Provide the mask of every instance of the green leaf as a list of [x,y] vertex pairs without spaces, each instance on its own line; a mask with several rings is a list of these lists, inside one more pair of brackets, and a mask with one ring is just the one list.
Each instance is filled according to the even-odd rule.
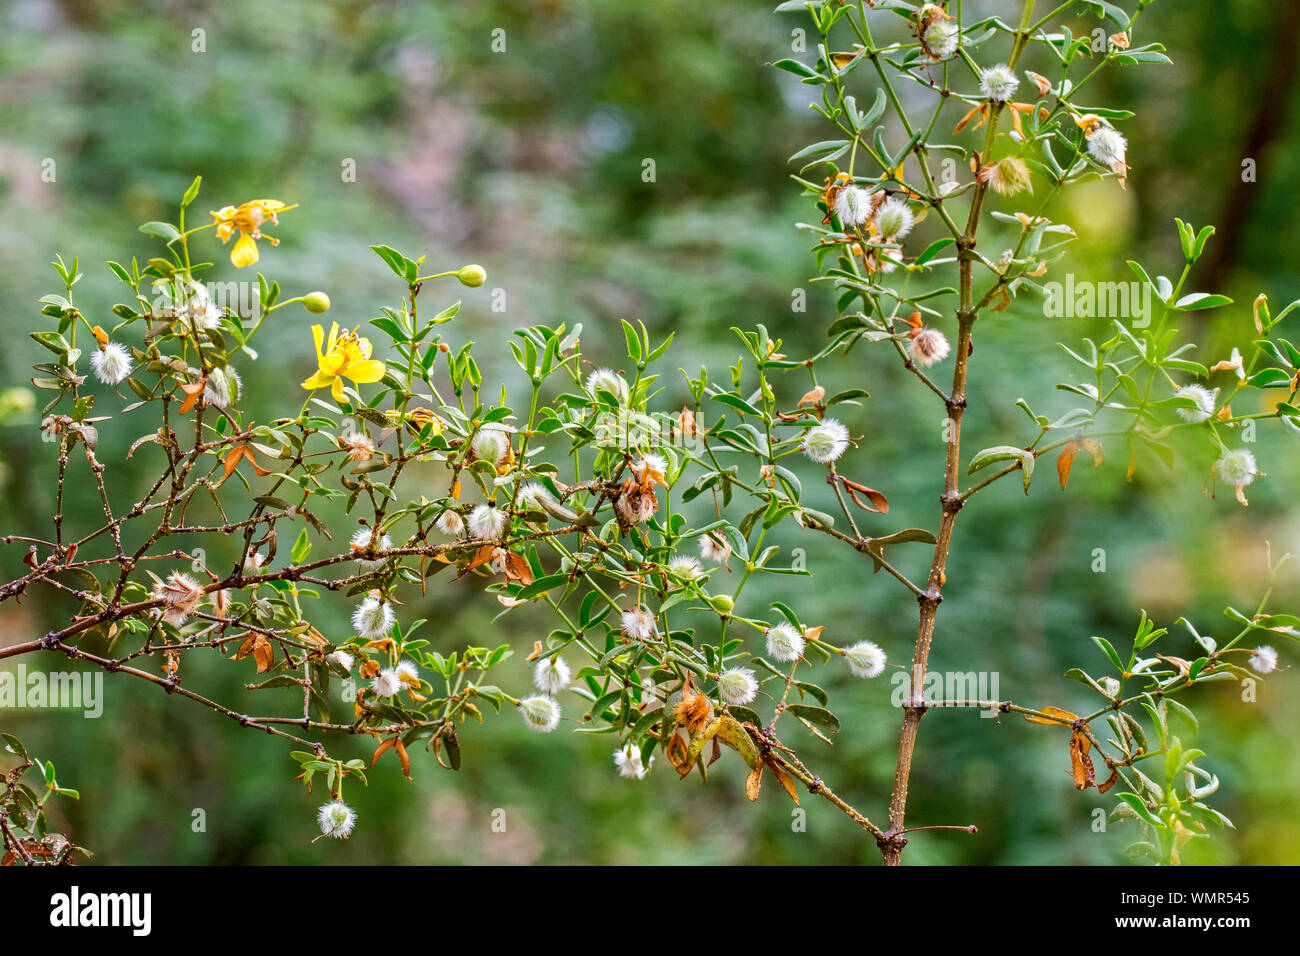
[[810,78],[817,77],[820,75],[814,69],[796,60],[789,58],[784,58],[773,63],[772,65],[777,68],[803,78]]
[[1190,311],[1221,307],[1232,303],[1233,300],[1223,295],[1206,293],[1192,293],[1178,299],[1173,308],[1184,311]]
[[1159,829],[1166,829],[1165,824],[1154,815],[1138,795],[1127,792],[1117,794],[1119,799],[1128,805],[1140,819],[1149,825]]
[[801,704],[790,704],[787,709],[789,713],[815,724],[823,726],[833,732],[838,732],[840,728],[839,720],[835,715],[825,708]]
[[549,575],[536,579],[530,584],[522,588],[514,597],[519,600],[528,600],[539,596],[556,587],[566,583],[569,579],[568,575],[563,573]]
[[371,249],[383,259],[393,273],[405,279],[407,275],[407,260],[397,251],[386,245],[371,245]]
[[303,528],[295,542],[291,552],[291,561],[295,564],[301,564],[309,555],[312,549],[312,546],[307,533],[307,529]]
[[631,324],[625,320],[621,320],[626,342],[627,352],[630,358],[635,362],[640,363],[642,356],[641,344],[639,335]]
[[919,266],[927,263],[937,256],[938,253],[948,246],[954,244],[956,240],[950,237],[936,240],[928,245],[917,258],[914,264]]
[[158,221],[153,221],[142,224],[139,228],[142,233],[160,238],[170,242],[180,237],[180,232],[178,228],[170,223]]
[[1165,701],[1170,712],[1184,721],[1194,733],[1199,733],[1199,723],[1194,713],[1187,707],[1183,704],[1171,698],[1166,697]]
[[763,414],[759,409],[735,395],[728,393],[723,393],[711,396],[715,400],[722,404],[726,405],[744,413],[757,417],[762,418]]
[[1253,375],[1246,383],[1249,387],[1260,388],[1269,387],[1277,385],[1289,385],[1291,378],[1286,371],[1276,368],[1266,368]]
[[181,208],[188,207],[196,197],[200,189],[202,177],[197,175],[186,191],[181,201]]
[[1018,460],[1023,470],[1023,482],[1024,488],[1027,493],[1033,475],[1035,460],[1034,453],[1015,446],[994,446],[982,450],[973,457],[968,467],[968,473],[972,474],[981,469],[996,462],[1003,461]]
[[1103,652],[1110,661],[1118,670],[1123,671],[1123,664],[1119,655],[1111,643],[1103,637],[1093,635],[1092,640]]

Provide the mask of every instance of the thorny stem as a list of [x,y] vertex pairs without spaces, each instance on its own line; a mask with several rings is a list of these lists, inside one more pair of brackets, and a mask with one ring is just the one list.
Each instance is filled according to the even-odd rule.
[[[946,580],[945,571],[956,520],[964,501],[959,488],[962,420],[967,406],[966,387],[973,326],[978,316],[973,295],[973,267],[977,258],[974,249],[988,184],[977,181],[966,227],[958,242],[960,304],[957,311],[958,329],[952,390],[947,399],[949,426],[940,523],[926,591],[917,597],[919,608],[918,632],[912,661],[910,694],[904,704],[904,718],[900,734],[887,831],[877,839],[885,866],[898,866],[907,840],[903,837],[911,768],[921,719],[926,711],[922,695],[942,589]],[[1035,0],[1027,0],[1007,64],[1013,70],[1027,44]],[[1003,106],[999,104],[992,109],[986,136],[985,156],[989,154],[996,136]]]

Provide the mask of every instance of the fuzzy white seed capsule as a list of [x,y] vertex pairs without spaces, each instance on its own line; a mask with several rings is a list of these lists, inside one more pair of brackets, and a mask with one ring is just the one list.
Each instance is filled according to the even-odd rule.
[[1113,170],[1126,164],[1127,139],[1114,128],[1107,126],[1098,126],[1087,139],[1089,153],[1096,162]]
[[859,227],[865,223],[870,216],[874,205],[872,193],[867,189],[854,185],[846,185],[839,189],[835,199],[834,211],[844,227],[848,229]]
[[699,546],[702,560],[718,563],[724,563],[728,560],[731,553],[731,546],[722,535],[711,533],[699,535]]
[[950,354],[950,344],[942,332],[931,328],[922,328],[911,338],[908,348],[909,356],[918,366],[929,367],[945,359]]
[[698,559],[689,555],[678,555],[670,560],[668,567],[670,571],[689,579],[694,579],[700,576],[702,572],[702,565]]
[[354,827],[356,818],[355,812],[341,801],[336,800],[321,806],[318,812],[317,819],[322,836],[338,839],[348,838]]
[[116,386],[126,379],[132,371],[133,364],[127,349],[118,343],[108,342],[103,348],[93,352],[90,358],[91,367],[97,378],[105,384]]
[[242,391],[242,381],[236,371],[232,368],[218,368],[211,369],[205,384],[203,398],[205,402],[218,408],[225,408],[237,402]]
[[403,684],[417,687],[420,681],[418,669],[416,665],[413,661],[404,659],[399,662],[394,669],[396,674]]
[[1253,482],[1258,473],[1256,459],[1252,453],[1243,449],[1225,451],[1223,456],[1216,462],[1214,469],[1219,478],[1227,484],[1239,488],[1247,486]]
[[845,658],[853,675],[860,678],[869,679],[877,677],[884,671],[886,663],[886,656],[884,651],[877,645],[869,641],[861,641],[845,649]]
[[340,446],[346,453],[348,460],[356,462],[369,461],[375,454],[375,446],[373,441],[367,434],[357,432],[339,438],[338,442]]
[[643,779],[648,773],[654,762],[654,755],[650,757],[649,765],[643,764],[640,750],[629,743],[621,749],[614,752],[614,760],[620,776],[627,778]]
[[401,691],[403,684],[400,676],[394,668],[384,668],[373,680],[371,686],[376,694],[386,698],[393,697]]
[[896,197],[888,200],[882,204],[876,214],[875,222],[879,235],[886,240],[898,241],[904,238],[911,230],[915,221],[914,215],[905,200]]
[[[369,550],[374,539],[373,532],[371,528],[361,527],[355,532],[350,541],[350,547],[353,552],[358,554]],[[355,561],[360,567],[370,570],[380,567],[384,563],[384,559],[366,559],[358,556]],[[387,534],[382,534],[375,546],[375,550],[386,551],[393,547],[393,542]]]
[[1256,648],[1250,662],[1253,669],[1260,674],[1267,674],[1276,669],[1278,661],[1278,652],[1270,646],[1265,645]]
[[367,597],[355,608],[352,618],[353,626],[359,636],[369,639],[376,639],[387,635],[395,623],[395,615],[390,605],[373,597]]
[[193,577],[180,571],[169,574],[165,582],[157,582],[150,595],[164,602],[161,614],[164,621],[177,627],[184,625],[189,616],[197,611],[204,593]]
[[754,671],[747,668],[731,668],[721,673],[717,678],[718,691],[723,700],[730,704],[737,705],[745,705],[754,700],[758,691],[758,683],[754,675]]
[[1017,157],[1008,156],[983,168],[979,175],[980,181],[985,183],[1001,196],[1014,196],[1029,188],[1031,184],[1030,171],[1025,162]]
[[529,482],[521,487],[518,494],[518,500],[521,505],[528,510],[533,511],[543,510],[542,501],[551,501],[553,497],[543,484],[536,482]]
[[654,615],[643,605],[621,613],[621,623],[623,632],[628,636],[636,640],[646,641],[656,637],[657,629]]
[[489,504],[480,504],[471,511],[468,520],[468,526],[473,537],[485,540],[494,540],[499,537],[504,527],[506,519],[504,513]]
[[1007,64],[998,64],[981,72],[980,90],[983,96],[995,102],[1006,102],[1014,95],[1019,85],[1019,80],[1014,71]]
[[650,520],[656,512],[658,503],[653,490],[643,493],[639,489],[619,496],[614,505],[623,521],[628,525],[636,525]]
[[593,397],[602,392],[609,393],[621,402],[626,401],[629,396],[629,387],[625,379],[609,368],[601,368],[592,372],[588,377],[586,383],[586,389]]
[[932,58],[940,61],[950,58],[956,51],[960,42],[960,28],[955,19],[950,19],[939,17],[931,21],[921,33],[921,37],[928,52]]
[[781,622],[768,629],[765,635],[768,654],[774,660],[780,662],[791,662],[797,660],[803,653],[806,645],[805,638],[790,624],[786,622]]
[[485,461],[495,464],[501,461],[509,451],[510,443],[508,435],[499,429],[491,428],[484,428],[477,433],[472,442],[472,447],[476,457]]
[[568,664],[561,658],[542,658],[534,665],[533,680],[536,687],[543,692],[552,696],[557,695],[569,685],[571,677],[571,671]]
[[822,464],[827,464],[838,459],[849,446],[849,432],[843,424],[833,419],[826,419],[805,434],[801,449],[806,457],[815,462]]
[[559,705],[549,696],[533,696],[519,700],[518,707],[527,727],[532,730],[544,733],[554,731],[559,723],[561,716]]
[[1195,384],[1189,384],[1177,389],[1175,393],[1178,397],[1189,398],[1195,402],[1195,407],[1177,409],[1177,414],[1186,421],[1197,423],[1207,421],[1213,413],[1217,404],[1218,389],[1211,391],[1202,386]]
[[458,512],[450,509],[443,512],[436,521],[436,525],[439,531],[452,537],[456,537],[463,533],[465,526],[464,520]]

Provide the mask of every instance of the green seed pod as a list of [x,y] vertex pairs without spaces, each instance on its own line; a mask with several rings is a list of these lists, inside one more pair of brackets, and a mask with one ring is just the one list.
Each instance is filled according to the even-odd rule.
[[475,264],[470,264],[461,268],[457,273],[457,277],[462,284],[469,287],[479,287],[486,281],[487,275],[486,271],[482,266]]
[[306,309],[315,314],[320,314],[326,312],[330,307],[331,303],[327,294],[319,290],[311,293],[303,297],[303,303]]

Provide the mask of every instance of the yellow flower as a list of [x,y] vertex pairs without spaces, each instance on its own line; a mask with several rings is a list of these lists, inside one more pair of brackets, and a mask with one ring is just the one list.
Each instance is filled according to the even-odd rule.
[[309,390],[329,386],[336,401],[344,401],[343,378],[347,378],[358,384],[378,382],[385,373],[385,364],[381,361],[371,359],[372,347],[368,339],[358,336],[355,330],[345,331],[340,335],[338,323],[333,323],[323,351],[324,334],[322,326],[316,325],[312,328],[318,359],[319,370],[302,383],[302,387]]
[[279,240],[261,232],[261,225],[268,220],[274,224],[278,224],[277,213],[294,209],[297,205],[287,205],[275,199],[257,199],[246,202],[238,207],[228,206],[210,213],[216,222],[216,234],[224,244],[238,231],[239,237],[231,251],[231,261],[237,268],[255,264],[259,256],[256,240],[265,238],[273,245],[278,245]]

